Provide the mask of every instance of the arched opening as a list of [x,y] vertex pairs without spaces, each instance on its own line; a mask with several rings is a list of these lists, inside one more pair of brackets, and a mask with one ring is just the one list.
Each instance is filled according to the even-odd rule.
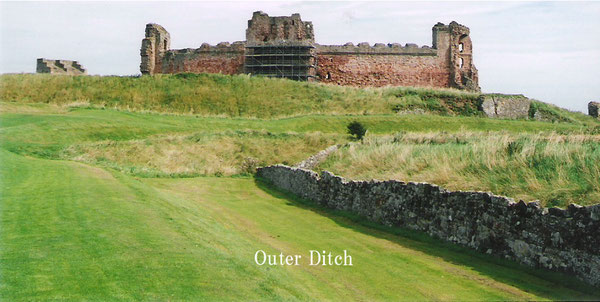
[[464,43],[460,43],[458,48],[460,53],[462,53],[464,50]]
[[163,42],[163,45],[164,51],[167,51],[167,42],[166,38]]
[[462,69],[464,65],[464,60],[463,58],[459,58],[459,68],[460,68]]
[[330,72],[327,72],[326,77],[326,79],[331,79],[331,75]]

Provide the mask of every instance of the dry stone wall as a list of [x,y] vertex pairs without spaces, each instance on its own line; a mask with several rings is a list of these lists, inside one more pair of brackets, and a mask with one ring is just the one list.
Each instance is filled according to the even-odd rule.
[[484,192],[449,191],[435,185],[424,183],[407,183],[393,180],[387,181],[349,181],[325,171],[320,176],[314,171],[278,165],[258,169],[257,175],[279,188],[327,207],[356,213],[370,220],[390,226],[399,226],[426,232],[430,235],[486,253],[508,258],[533,267],[540,267],[573,275],[590,284],[600,288],[600,205],[583,207],[572,204],[565,210],[557,208],[543,208],[536,202],[526,203]]

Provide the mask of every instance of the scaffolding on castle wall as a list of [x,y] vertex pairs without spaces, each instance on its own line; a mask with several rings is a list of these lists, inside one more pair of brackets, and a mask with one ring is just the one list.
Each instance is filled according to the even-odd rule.
[[245,62],[244,65],[245,73],[255,76],[261,76],[279,78],[285,78],[300,81],[308,81],[315,77],[316,73],[317,59],[314,53],[314,46],[310,45],[279,45],[277,46],[269,45],[246,46]]

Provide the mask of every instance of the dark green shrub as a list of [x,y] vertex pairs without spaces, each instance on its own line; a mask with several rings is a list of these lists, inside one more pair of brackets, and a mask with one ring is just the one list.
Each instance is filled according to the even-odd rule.
[[348,123],[347,129],[348,133],[352,135],[357,139],[359,140],[363,138],[366,133],[367,129],[359,122],[358,121],[354,121],[349,124]]

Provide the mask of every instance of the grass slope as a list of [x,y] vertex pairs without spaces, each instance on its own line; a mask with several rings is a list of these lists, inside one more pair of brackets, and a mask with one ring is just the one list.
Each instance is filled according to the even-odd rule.
[[[61,76],[37,74],[0,75],[0,101],[28,103],[48,103],[62,105],[85,106],[133,111],[147,111],[206,116],[274,118],[321,114],[332,115],[359,115],[392,114],[398,112],[424,112],[442,115],[482,116],[482,112],[478,110],[480,94],[450,89],[415,88],[411,87],[355,88],[268,78],[250,77],[246,75],[192,74],[161,75],[138,77],[96,76]],[[552,120],[587,125],[598,125],[597,121],[581,113],[572,112],[537,101],[532,106],[531,117],[537,112]]]
[[[563,206],[571,202],[590,204],[599,201],[598,135],[581,125],[568,123],[550,123],[531,121],[499,120],[477,117],[425,115],[324,116],[320,115],[275,119],[221,118],[127,112],[106,109],[72,108],[43,104],[6,103],[0,103],[0,146],[14,153],[49,159],[66,159],[107,167],[141,177],[191,177],[203,175],[231,176],[251,173],[256,166],[280,163],[294,164],[331,145],[349,142],[345,125],[354,120],[365,124],[374,141],[362,147],[355,146],[352,154],[340,152],[321,167],[344,176],[355,178],[395,178],[433,182],[454,189],[487,190],[517,198],[541,200],[549,205]],[[530,138],[568,138],[564,142],[552,141],[546,149],[546,139],[540,140],[537,148],[531,148]],[[507,151],[509,142],[520,148],[517,153],[524,156],[514,156]],[[410,140],[388,143],[381,135],[394,135],[393,141],[403,137]]]
[[[284,299],[431,300],[482,300],[595,299],[599,292],[555,274],[525,269],[504,261],[436,242],[413,232],[390,234],[394,229],[380,230],[361,225],[338,213],[322,212],[303,202],[290,198],[248,178],[139,179],[120,173],[72,162],[31,158],[0,150],[2,189],[0,220],[0,299],[8,301],[60,299],[119,300],[232,300]],[[253,253],[260,248],[266,252],[304,255],[311,249],[325,249],[339,253],[346,248],[354,258],[354,267],[310,267],[305,264],[297,267],[264,267],[253,264]]]

